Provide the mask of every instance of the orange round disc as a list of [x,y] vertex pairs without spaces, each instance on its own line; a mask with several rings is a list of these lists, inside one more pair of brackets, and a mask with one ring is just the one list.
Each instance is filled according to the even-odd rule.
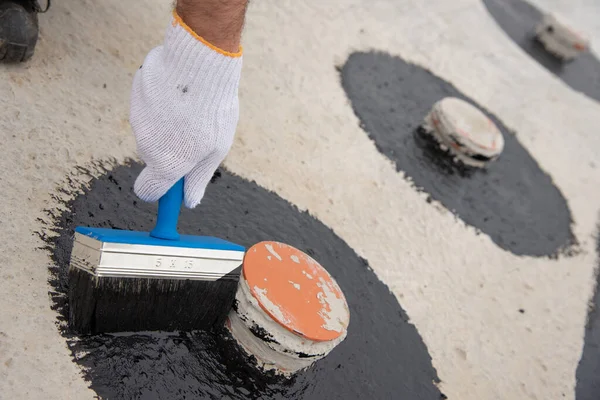
[[253,296],[268,315],[286,329],[313,341],[330,341],[339,337],[346,331],[349,321],[349,311],[344,295],[335,281],[324,268],[309,256],[295,248],[282,243],[269,241],[259,243],[251,247],[246,253],[243,264],[243,276],[246,280]]

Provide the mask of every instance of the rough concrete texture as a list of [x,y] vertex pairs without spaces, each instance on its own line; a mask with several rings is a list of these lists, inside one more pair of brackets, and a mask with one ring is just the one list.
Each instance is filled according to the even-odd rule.
[[596,285],[593,297],[590,304],[589,312],[585,332],[585,341],[581,358],[576,373],[576,400],[597,400],[600,392],[600,293],[600,275],[598,275],[598,271],[600,271],[600,236],[598,236],[597,242],[598,262],[597,277]]
[[[244,36],[245,54],[241,94],[241,118],[234,146],[225,163],[231,171],[270,190],[321,220],[371,265],[378,277],[391,288],[425,342],[441,382],[441,391],[452,399],[574,399],[575,372],[582,350],[587,307],[594,285],[596,223],[600,202],[600,168],[598,161],[600,114],[598,104],[564,84],[515,45],[478,0],[315,1],[267,0],[251,4]],[[0,161],[1,181],[0,240],[0,392],[5,398],[93,399],[55,324],[56,316],[47,295],[49,255],[36,235],[44,209],[59,206],[51,195],[74,167],[93,159],[134,156],[135,147],[127,122],[129,91],[132,75],[149,49],[160,42],[169,19],[168,1],[58,1],[41,19],[41,39],[34,59],[24,66],[0,67],[0,124],[4,151]],[[573,233],[581,242],[582,254],[555,260],[514,256],[437,205],[425,202],[426,194],[417,192],[378,150],[361,129],[334,67],[341,66],[352,52],[378,49],[425,67],[501,118],[566,198],[574,221]],[[597,11],[592,0],[568,2]],[[600,30],[594,30],[592,42],[600,42]]]
[[[575,90],[579,91],[600,102],[600,60],[591,52],[585,52],[570,62],[564,63],[546,51],[541,43],[535,39],[535,29],[538,23],[542,21],[544,9],[539,9],[533,5],[523,0],[484,0],[484,4],[500,26],[527,54],[561,79]],[[573,29],[583,32],[583,29],[574,23]]]
[[383,52],[353,53],[340,71],[342,82],[362,126],[380,151],[394,162],[398,170],[403,172],[419,188],[431,195],[428,201],[436,200],[464,221],[485,233],[499,246],[518,255],[547,256],[570,251],[575,240],[570,232],[571,218],[566,201],[549,176],[540,169],[536,162],[521,145],[514,133],[509,131],[497,117],[482,109],[500,130],[505,142],[504,151],[500,158],[482,170],[464,166],[453,161],[453,156],[441,150],[439,144],[422,129],[422,125],[433,104],[447,97],[458,98],[469,102],[480,109],[474,102],[448,83],[424,69]]
[[[184,234],[207,235],[225,239],[249,248],[254,244],[270,239],[291,245],[309,254],[325,266],[346,295],[352,318],[346,337],[329,355],[291,381],[270,379],[252,368],[244,355],[228,344],[232,340],[230,335],[197,333],[165,336],[153,334],[85,336],[78,338],[64,332],[75,359],[85,369],[91,386],[104,399],[237,398],[301,399],[328,398],[388,399],[395,398],[438,400],[441,394],[435,384],[439,381],[424,343],[393,295],[375,275],[366,260],[362,259],[327,227],[306,212],[302,212],[275,194],[223,170],[203,200],[202,209],[181,212],[179,231]],[[66,211],[55,217],[57,237],[48,241],[58,268],[52,272],[55,304],[65,318],[67,310],[63,300],[67,284],[66,278],[72,242],[71,232],[77,226],[111,227],[115,229],[149,230],[153,227],[155,207],[139,201],[132,192],[133,182],[142,169],[142,164],[134,164],[130,167],[118,167],[93,181],[89,189],[64,206]]]

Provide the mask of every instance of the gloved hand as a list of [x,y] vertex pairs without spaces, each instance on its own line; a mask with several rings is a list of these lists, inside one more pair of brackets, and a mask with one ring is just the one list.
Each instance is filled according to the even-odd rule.
[[130,122],[136,140],[138,153],[146,166],[135,181],[134,190],[137,196],[145,201],[157,201],[175,183],[184,176],[184,203],[189,208],[193,208],[201,202],[207,185],[214,173],[229,151],[233,140],[239,117],[238,90],[242,65],[241,46],[239,53],[228,53],[213,46],[197,35],[174,12],[172,24],[168,28],[164,43],[150,51],[134,78],[131,95]]

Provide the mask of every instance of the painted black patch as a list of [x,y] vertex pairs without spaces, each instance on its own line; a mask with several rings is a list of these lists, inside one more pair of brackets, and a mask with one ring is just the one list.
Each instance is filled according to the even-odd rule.
[[567,63],[562,62],[543,48],[542,44],[535,39],[535,29],[537,25],[543,18],[542,12],[530,3],[522,0],[482,0],[489,12],[499,25],[513,41],[535,60],[558,77],[566,84],[575,90],[583,93],[593,99],[600,101],[600,61],[590,52],[583,53],[573,60]]
[[596,286],[593,297],[591,301],[585,332],[584,345],[580,361],[576,371],[576,400],[597,400],[600,396],[600,291],[600,231],[597,240],[597,247],[598,266],[596,271],[597,279]]
[[[213,333],[200,332],[166,335],[142,333],[116,336],[102,335],[74,338],[64,332],[77,363],[84,367],[92,388],[101,396],[108,399],[258,398],[271,399],[441,399],[441,394],[435,385],[439,380],[425,345],[394,296],[360,257],[329,228],[276,195],[222,169],[219,179],[209,186],[202,205],[193,211],[187,209],[182,212],[180,228],[181,233],[217,236],[248,247],[262,240],[275,240],[287,243],[308,253],[324,265],[335,278],[346,295],[352,316],[347,338],[327,357],[289,382],[262,374],[252,367],[252,360],[241,353],[229,335],[221,331]],[[76,225],[148,230],[153,227],[155,207],[138,201],[132,191],[133,180],[141,170],[141,165],[133,163],[115,168],[92,182],[91,187],[64,205],[66,211],[53,216],[57,238],[46,238],[56,264],[53,299],[55,308],[62,312],[63,320],[68,306],[65,302],[67,266],[72,245],[72,232]]]
[[[381,52],[353,53],[341,70],[342,84],[364,129],[380,151],[395,163],[398,171],[404,171],[418,187],[452,211],[466,223],[489,235],[497,245],[518,255],[544,256],[555,255],[560,251],[566,251],[575,241],[571,229],[572,218],[566,201],[549,176],[541,170],[537,163],[511,132],[494,116],[484,110],[449,83],[420,67]],[[505,148],[500,158],[485,170],[481,170],[459,166],[439,150],[439,146],[418,129],[433,104],[447,96],[459,97],[482,109],[498,126],[505,138]]]

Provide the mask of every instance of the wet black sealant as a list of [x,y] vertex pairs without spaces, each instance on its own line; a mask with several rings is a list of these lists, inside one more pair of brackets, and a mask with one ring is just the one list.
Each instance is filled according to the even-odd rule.
[[[292,379],[286,380],[258,372],[252,361],[242,353],[225,329],[209,332],[105,334],[78,337],[63,331],[76,363],[83,367],[91,387],[103,399],[355,399],[445,399],[435,384],[439,381],[425,344],[392,293],[376,276],[367,263],[328,228],[306,212],[302,212],[275,194],[222,169],[215,176],[201,205],[195,210],[182,210],[180,229],[181,233],[216,236],[248,247],[263,240],[281,241],[305,251],[327,268],[345,293],[351,311],[351,319],[347,338],[326,357]],[[78,225],[147,230],[153,227],[156,206],[138,201],[132,190],[134,180],[141,170],[141,165],[131,162],[126,165],[109,168],[71,201],[64,204],[64,211],[51,212],[49,229],[57,233],[56,237],[44,236],[55,261],[52,299],[64,323],[68,311],[66,279],[74,226]],[[71,182],[65,192],[76,192]]]
[[589,51],[581,54],[576,58],[568,62],[564,62],[546,51],[543,46],[535,37],[535,29],[537,24],[543,20],[543,13],[533,5],[523,0],[482,0],[489,12],[498,24],[513,41],[532,58],[556,76],[573,89],[595,100],[600,101],[600,61]]
[[597,243],[596,247],[598,264],[596,270],[596,274],[597,280],[595,290],[589,306],[586,328],[585,327],[584,345],[581,358],[576,371],[576,384],[575,391],[577,400],[598,400],[600,397],[600,291],[600,223],[598,226]]
[[[460,92],[451,84],[420,67],[385,53],[372,51],[352,54],[340,70],[342,83],[362,127],[374,142],[378,150],[395,163],[397,170],[406,173],[418,189],[428,193],[430,198],[438,201],[469,225],[488,235],[498,246],[517,255],[540,256],[556,256],[560,254],[572,254],[576,249],[576,240],[571,232],[572,219],[566,200],[550,178],[500,120]],[[420,127],[434,103],[448,96],[460,98],[478,107],[499,127],[505,139],[505,148],[499,159],[484,169],[470,168],[455,163]]]

